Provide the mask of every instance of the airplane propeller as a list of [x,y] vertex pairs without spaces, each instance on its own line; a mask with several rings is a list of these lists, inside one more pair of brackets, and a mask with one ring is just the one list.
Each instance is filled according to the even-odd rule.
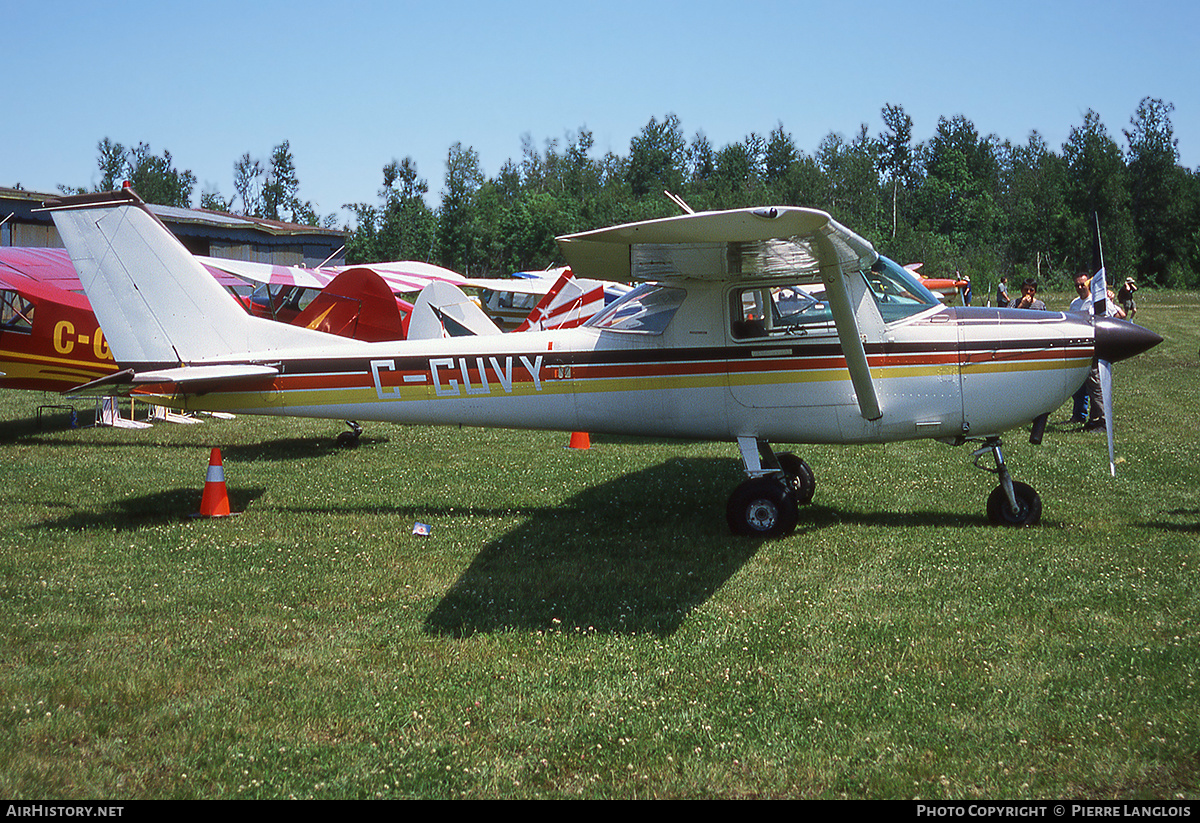
[[1110,476],[1115,477],[1115,466],[1112,403],[1112,363],[1106,360],[1098,360],[1098,366],[1108,448],[1110,469]]
[[[1162,336],[1131,322],[1099,314],[1094,318],[1095,340],[1095,355],[1098,361],[1102,400],[1110,462],[1110,475],[1115,476],[1112,400],[1112,363],[1135,356],[1161,343]],[[1102,312],[1104,304],[1098,304]]]

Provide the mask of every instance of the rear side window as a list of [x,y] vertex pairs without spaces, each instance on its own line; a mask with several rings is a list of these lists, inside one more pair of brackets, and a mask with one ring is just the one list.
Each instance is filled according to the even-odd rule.
[[654,284],[644,284],[629,292],[587,322],[586,326],[606,330],[661,335],[686,296],[686,290]]

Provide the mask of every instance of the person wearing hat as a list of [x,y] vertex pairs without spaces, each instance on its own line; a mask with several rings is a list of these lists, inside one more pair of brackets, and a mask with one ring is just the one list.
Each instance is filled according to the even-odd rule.
[[1134,294],[1138,289],[1133,277],[1127,277],[1123,285],[1117,294],[1117,298],[1124,310],[1126,318],[1131,319],[1136,312],[1136,304],[1134,298]]

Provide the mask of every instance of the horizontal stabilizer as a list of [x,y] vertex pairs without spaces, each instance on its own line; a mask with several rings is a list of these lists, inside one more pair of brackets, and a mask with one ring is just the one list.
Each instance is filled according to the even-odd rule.
[[229,381],[255,378],[272,377],[280,373],[277,368],[270,366],[246,364],[193,366],[138,372],[133,377],[133,384],[173,383],[183,386],[187,386],[206,381]]
[[109,374],[62,392],[63,395],[77,396],[81,395],[96,396],[118,395],[128,393],[133,387],[134,369],[125,369],[114,373]]

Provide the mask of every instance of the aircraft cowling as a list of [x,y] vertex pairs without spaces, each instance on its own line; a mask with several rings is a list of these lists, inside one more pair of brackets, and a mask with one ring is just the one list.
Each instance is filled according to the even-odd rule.
[[1141,326],[1128,321],[1110,317],[1100,317],[1095,320],[1095,354],[1098,359],[1114,362],[1130,358],[1146,351],[1162,342],[1163,338],[1157,334]]

